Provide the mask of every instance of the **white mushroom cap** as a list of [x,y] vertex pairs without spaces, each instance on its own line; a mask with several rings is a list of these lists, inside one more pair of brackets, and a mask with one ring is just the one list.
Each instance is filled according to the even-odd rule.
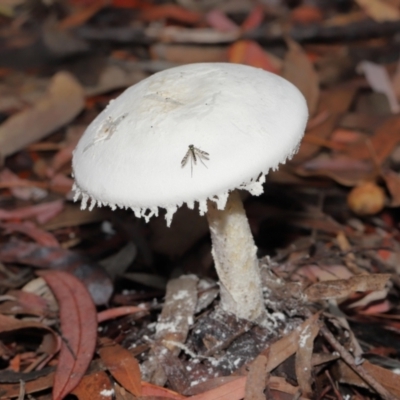
[[[289,82],[274,74],[249,66],[225,63],[202,63],[186,65],[159,72],[129,88],[110,104],[89,126],[78,144],[73,156],[76,198],[82,195],[84,208],[88,200],[92,200],[91,207],[97,204],[117,207],[132,208],[137,216],[143,216],[147,219],[158,212],[159,207],[166,208],[168,224],[176,209],[185,202],[191,209],[196,201],[200,203],[200,213],[207,211],[207,198],[218,202],[218,208],[223,208],[229,192],[237,188],[245,188],[256,194],[262,193],[263,176],[295,153],[304,132],[308,114],[306,102],[299,90]],[[198,159],[191,172],[191,160],[182,168],[181,162],[189,148],[189,144],[209,154],[209,160],[204,160],[204,166]]]

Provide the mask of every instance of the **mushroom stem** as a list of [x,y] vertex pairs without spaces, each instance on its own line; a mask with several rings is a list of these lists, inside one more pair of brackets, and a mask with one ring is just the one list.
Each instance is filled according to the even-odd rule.
[[207,219],[209,223],[213,248],[212,253],[220,282],[221,305],[224,310],[244,319],[254,320],[261,316],[264,310],[261,279],[258,260],[256,254],[257,249],[254,242],[239,192],[234,190],[230,195],[224,210],[218,210],[216,204],[210,201],[208,205]]

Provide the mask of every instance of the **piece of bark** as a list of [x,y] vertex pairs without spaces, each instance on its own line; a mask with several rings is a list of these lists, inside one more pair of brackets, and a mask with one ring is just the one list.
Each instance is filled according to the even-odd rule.
[[314,341],[320,330],[319,321],[316,321],[308,325],[302,330],[299,339],[299,347],[296,353],[295,362],[296,377],[303,396],[311,398],[313,393],[311,385],[312,383],[312,358],[314,347]]
[[84,107],[84,93],[82,87],[71,74],[61,71],[56,74],[52,79],[47,94],[40,100],[30,108],[22,111],[12,116],[0,126],[0,156],[4,158],[24,148],[28,145],[32,143],[40,140],[73,119]]
[[193,318],[197,301],[197,286],[198,278],[193,275],[186,275],[168,282],[164,306],[156,326],[155,342],[147,360],[144,364],[143,370],[144,380],[149,381],[159,386],[163,386],[168,378],[168,372],[176,370],[162,367],[164,363],[170,365],[172,360],[167,361],[167,359],[178,356],[186,339],[190,327],[193,322]]

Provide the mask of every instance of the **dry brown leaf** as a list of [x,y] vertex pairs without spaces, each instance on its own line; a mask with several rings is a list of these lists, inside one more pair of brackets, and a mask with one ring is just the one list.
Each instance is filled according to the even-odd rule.
[[222,399],[236,400],[243,399],[245,394],[245,386],[247,377],[243,376],[218,387],[203,393],[190,397],[191,400],[224,400]]
[[359,160],[348,156],[322,153],[314,158],[305,162],[295,169],[296,174],[306,177],[317,176],[321,176],[328,177],[345,186],[353,186],[366,180],[375,179],[376,173],[374,166],[369,162],[365,160]]
[[388,3],[383,0],[355,0],[358,5],[364,10],[367,15],[373,19],[378,22],[392,21],[396,21],[400,20],[400,11],[394,6]]
[[320,330],[320,326],[318,320],[309,324],[301,331],[299,339],[299,347],[296,353],[295,364],[296,377],[302,393],[306,397],[311,397],[313,393],[311,388],[312,380],[312,358],[314,346],[314,341]]
[[394,395],[400,398],[399,375],[394,372],[373,364],[366,360],[363,364],[364,369],[372,375],[373,375],[375,379]]
[[99,354],[105,366],[113,377],[127,390],[135,396],[141,396],[142,392],[141,381],[141,376],[139,364],[135,357],[126,349],[108,339],[103,339],[102,341],[103,347],[98,350]]
[[87,210],[80,210],[80,206],[76,204],[68,204],[68,203],[64,205],[64,209],[56,216],[41,226],[44,230],[54,230],[62,228],[71,227],[88,224],[100,221],[106,219],[109,214],[108,210],[104,208],[95,208],[91,211]]
[[86,96],[94,96],[105,93],[109,92],[109,91],[127,87],[135,84],[148,76],[143,71],[135,70],[131,70],[128,66],[124,69],[124,64],[122,61],[119,63],[123,65],[114,65],[110,62],[104,67],[99,76],[98,80],[96,84],[92,86],[85,86],[84,90]]
[[382,178],[385,180],[386,186],[390,194],[391,198],[391,200],[389,206],[393,207],[397,207],[400,206],[400,176],[398,173],[391,170],[389,170],[382,172]]
[[364,74],[369,84],[374,91],[378,93],[383,93],[386,97],[389,103],[390,108],[392,113],[397,114],[400,110],[400,106],[397,100],[393,85],[390,79],[388,72],[384,66],[368,61],[362,61],[358,67]]
[[[308,130],[305,136],[309,135],[323,139],[327,139],[336,126],[343,113],[347,112],[352,102],[357,90],[353,87],[341,87],[322,92],[317,112],[321,113],[329,109],[329,114],[323,122]],[[310,143],[306,143],[303,141],[298,153],[294,156],[293,161],[297,163],[302,162],[312,157],[318,152],[321,146]]]
[[320,92],[319,89],[319,79],[313,65],[299,44],[289,39],[288,38],[287,43],[289,49],[284,60],[283,69],[283,77],[285,78],[295,85],[303,94],[307,102],[309,113],[312,117],[315,113],[318,105]]
[[386,119],[376,130],[368,143],[367,140],[362,146],[358,143],[352,146],[348,146],[345,150],[346,155],[355,160],[371,160],[374,156],[374,161],[380,165],[386,160],[396,147],[400,141],[400,116],[397,115]]
[[310,286],[305,290],[305,294],[310,301],[314,301],[323,300],[343,298],[348,296],[354,292],[377,291],[383,290],[391,277],[391,274],[370,274],[368,275],[360,275],[354,276],[348,279],[326,281],[317,283]]
[[45,137],[50,133],[73,119],[84,107],[84,95],[82,87],[72,75],[66,72],[58,72],[52,79],[47,94],[33,106],[12,116],[0,126],[0,149],[1,157],[6,157],[24,148],[28,145]]
[[158,41],[170,43],[188,43],[209,44],[232,43],[240,37],[240,30],[236,31],[220,32],[210,28],[186,28],[175,26],[167,26],[165,27],[150,27],[146,30],[146,34],[150,39],[154,39]]
[[[366,360],[365,360],[362,365],[365,370],[370,374],[383,386],[395,396],[400,397],[399,375],[391,371],[381,367],[373,364]],[[338,360],[334,368],[334,372],[339,382],[364,388],[368,388],[368,385],[348,366],[342,361]]]
[[[25,384],[25,393],[28,394],[34,393],[48,389],[52,387],[54,379],[54,372],[52,372],[47,375],[43,376],[31,381],[27,381]],[[20,390],[20,382],[16,383],[0,383],[0,398],[5,399],[14,398],[19,396]]]
[[308,325],[313,324],[317,321],[319,317],[319,313],[316,313],[305,321],[298,327],[286,336],[285,336],[273,344],[260,354],[268,356],[268,360],[266,369],[268,373],[274,369],[289,357],[297,352],[299,347],[299,339],[301,334]]
[[113,400],[113,388],[109,377],[106,372],[102,371],[98,371],[84,376],[78,385],[72,392],[78,399],[83,400],[89,399],[92,400]]
[[392,78],[391,82],[397,99],[399,100],[400,98],[400,59],[397,64],[397,67],[395,72]]
[[265,400],[265,396],[264,391],[269,375],[266,370],[267,362],[267,357],[263,355],[260,355],[252,362],[250,366],[245,388],[245,395],[244,400]]
[[227,62],[227,48],[222,46],[211,46],[189,45],[170,44],[162,43],[157,43],[150,47],[150,53],[153,59],[169,61],[170,62],[183,64],[199,62]]

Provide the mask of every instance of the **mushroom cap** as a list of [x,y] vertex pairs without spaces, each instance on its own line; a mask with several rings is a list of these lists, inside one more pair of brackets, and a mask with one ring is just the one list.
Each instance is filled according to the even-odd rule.
[[[186,202],[191,209],[197,200],[203,213],[208,199],[217,201],[219,208],[224,208],[229,191],[239,188],[246,188],[254,194],[262,193],[262,177],[296,152],[304,132],[308,116],[306,101],[298,89],[285,79],[261,69],[243,65],[226,63],[200,63],[175,67],[155,74],[130,87],[108,105],[87,128],[73,154],[73,168],[76,197],[82,196],[84,209],[88,200],[92,200],[91,208],[96,204],[132,208],[137,216],[149,217],[158,212],[158,206],[166,209],[169,222],[177,207]],[[189,149],[190,144],[195,147],[196,164]],[[185,166],[180,165],[187,152],[188,158]],[[208,160],[197,151],[208,152]]]

